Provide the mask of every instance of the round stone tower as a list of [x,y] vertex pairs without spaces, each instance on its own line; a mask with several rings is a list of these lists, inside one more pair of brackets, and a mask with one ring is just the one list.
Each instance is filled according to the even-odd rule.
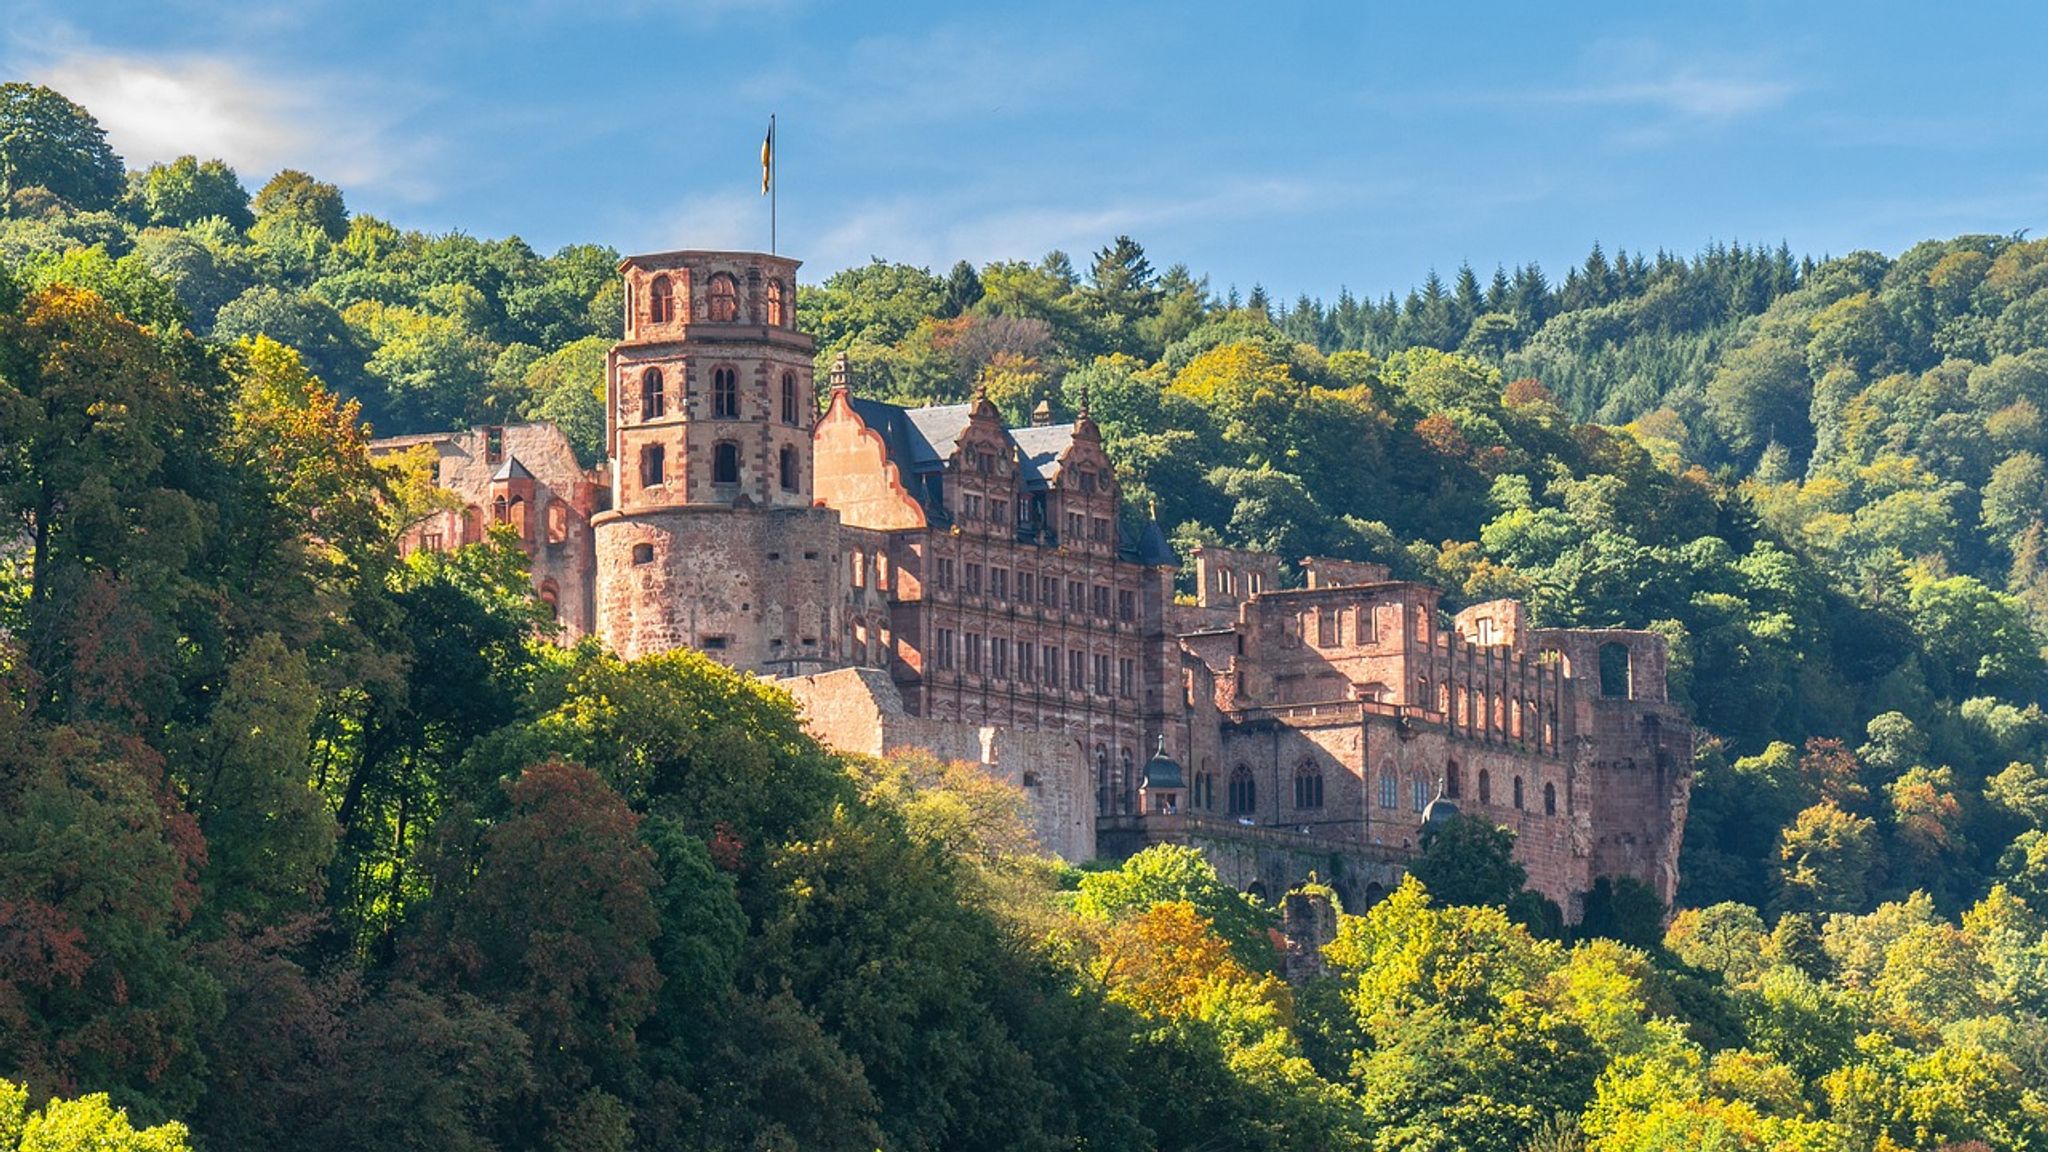
[[696,647],[735,667],[781,674],[815,671],[832,661],[836,630],[837,516],[812,504],[813,341],[795,328],[795,260],[759,253],[680,251],[624,259],[625,336],[608,356],[606,413],[612,508],[592,519],[597,557],[596,602],[598,633],[615,650],[629,658],[681,646]]

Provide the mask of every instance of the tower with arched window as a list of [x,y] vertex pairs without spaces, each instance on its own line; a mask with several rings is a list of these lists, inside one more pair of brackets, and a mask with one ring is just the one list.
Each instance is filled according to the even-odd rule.
[[761,253],[681,251],[629,257],[620,266],[624,284],[624,336],[609,355],[606,416],[612,490],[609,510],[592,519],[597,551],[596,596],[604,639],[628,656],[690,645],[738,667],[778,674],[811,670],[834,663],[844,630],[832,581],[840,570],[835,518],[813,505],[814,345],[794,324],[795,260]]

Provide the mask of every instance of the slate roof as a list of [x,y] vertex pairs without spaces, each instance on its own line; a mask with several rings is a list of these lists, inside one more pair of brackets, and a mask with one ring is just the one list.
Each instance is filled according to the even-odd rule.
[[494,482],[499,482],[517,479],[533,479],[532,473],[512,455],[507,454],[502,464],[490,479]]

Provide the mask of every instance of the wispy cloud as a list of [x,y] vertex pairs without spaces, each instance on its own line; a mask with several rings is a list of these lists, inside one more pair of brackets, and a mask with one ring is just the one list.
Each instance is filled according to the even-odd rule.
[[430,162],[437,145],[415,126],[402,124],[401,108],[424,103],[423,93],[303,72],[284,76],[234,56],[219,54],[154,55],[105,51],[81,44],[23,47],[17,42],[9,70],[51,86],[88,109],[107,132],[110,143],[132,168],[189,154],[229,161],[252,186],[285,166],[304,169],[344,187],[418,202],[435,194]]
[[1661,110],[1671,114],[1707,120],[1723,120],[1768,111],[1784,104],[1799,88],[1783,80],[1718,72],[1688,65],[1666,76],[1522,94],[1525,99],[1555,104],[1635,106]]

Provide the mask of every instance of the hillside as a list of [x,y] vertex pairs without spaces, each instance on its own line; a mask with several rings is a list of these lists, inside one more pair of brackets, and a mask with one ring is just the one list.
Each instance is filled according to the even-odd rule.
[[1019,423],[1040,400],[1100,421],[1129,498],[1190,540],[1378,560],[1451,589],[1450,607],[1502,594],[1526,598],[1540,623],[1651,627],[1672,640],[1674,685],[1705,731],[1677,915],[1613,898],[1568,930],[1530,914],[1502,832],[1466,821],[1434,844],[1399,893],[1342,918],[1322,977],[1281,982],[1272,908],[1228,890],[1198,858],[1165,850],[1085,873],[1035,854],[1013,794],[970,772],[836,757],[804,734],[786,697],[687,653],[632,663],[551,644],[512,545],[400,558],[395,534],[432,499],[420,475],[370,462],[366,433],[551,418],[595,457],[603,360],[620,312],[612,250],[413,233],[347,210],[342,189],[287,171],[250,193],[216,160],[125,170],[85,111],[42,88],[0,86],[0,504],[17,528],[0,570],[0,1072],[0,1150],[35,1112],[90,1114],[94,1092],[196,1148],[1675,1148],[2048,1147],[2048,728],[2040,709],[2048,602],[2048,242],[1976,236],[1811,263],[1783,251],[1713,247],[1692,258],[1594,254],[1555,285],[1535,266],[1426,284],[1401,302],[1232,300],[1119,236],[1078,271],[1068,256],[933,271],[878,261],[800,289],[799,321],[870,395],[914,403],[986,394]]

